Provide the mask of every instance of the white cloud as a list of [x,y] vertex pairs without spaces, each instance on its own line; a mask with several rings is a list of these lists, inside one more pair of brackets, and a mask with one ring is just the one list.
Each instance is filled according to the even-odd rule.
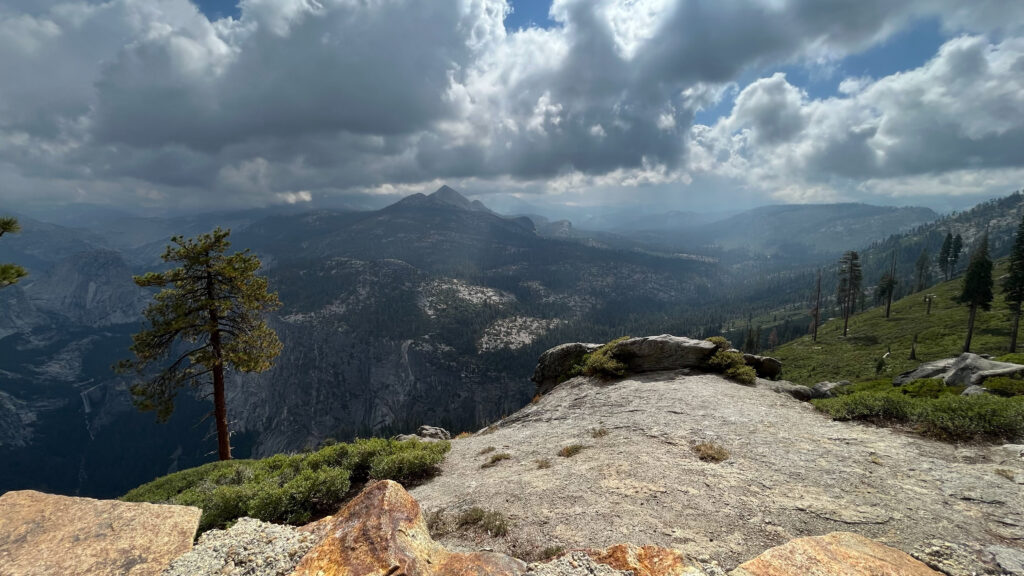
[[[507,0],[242,0],[240,18],[209,21],[189,0],[8,0],[0,6],[0,158],[0,200],[81,198],[97,201],[138,198],[171,204],[245,205],[295,201],[348,190],[415,189],[444,180],[470,182],[479,190],[523,187],[561,193],[588,188],[673,186],[684,191],[691,178],[728,181],[788,200],[907,193],[912,183],[950,173],[941,190],[999,185],[1024,163],[1020,155],[1023,4],[1016,0],[980,0],[968,9],[954,0],[827,2],[816,0],[693,2],[678,0],[555,0],[550,12],[558,27],[507,32],[501,22],[510,9]],[[949,33],[972,33],[949,43],[926,67],[885,78],[844,78],[837,97],[817,101],[776,73],[742,87],[731,114],[711,127],[693,126],[695,114],[716,104],[746,71],[802,63],[815,72],[834,70],[841,57],[881,42],[916,18],[938,16]]]

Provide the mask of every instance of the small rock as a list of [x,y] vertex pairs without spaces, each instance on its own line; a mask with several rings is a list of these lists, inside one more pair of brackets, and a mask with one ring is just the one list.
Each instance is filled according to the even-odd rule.
[[825,382],[820,382],[811,387],[813,396],[816,398],[831,398],[835,396],[835,390],[850,385],[849,381],[830,382],[824,381]]
[[759,377],[774,380],[781,376],[782,368],[782,363],[778,359],[770,357],[750,354],[744,354],[744,360],[747,365],[753,368]]
[[425,425],[421,425],[417,431],[417,436],[423,438],[439,440],[451,440],[451,434],[443,428]]
[[984,395],[990,393],[987,389],[981,386],[973,385],[966,388],[961,394],[963,396],[969,396]]

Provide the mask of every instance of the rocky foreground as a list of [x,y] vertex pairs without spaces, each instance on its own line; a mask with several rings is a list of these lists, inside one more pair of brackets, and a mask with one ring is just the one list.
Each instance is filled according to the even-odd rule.
[[185,507],[119,503],[18,492],[0,495],[0,576],[71,574],[166,576],[495,576],[531,574],[538,576],[920,576],[1024,575],[1024,446],[955,446],[890,429],[832,421],[798,399],[791,384],[762,380],[747,387],[698,370],[711,352],[706,344],[667,336],[625,342],[632,376],[610,381],[578,377],[563,381],[565,359],[580,352],[571,346],[541,362],[537,380],[546,393],[531,405],[468,438],[456,439],[438,477],[408,492],[394,481],[373,483],[335,515],[299,529],[242,519],[227,531],[209,531],[192,547],[199,510]]

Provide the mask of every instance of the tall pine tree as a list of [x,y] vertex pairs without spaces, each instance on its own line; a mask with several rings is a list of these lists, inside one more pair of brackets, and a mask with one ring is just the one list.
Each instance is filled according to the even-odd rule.
[[1012,311],[1012,320],[1009,349],[1011,353],[1016,352],[1019,326],[1022,304],[1024,300],[1024,216],[1018,228],[1014,243],[1009,259],[1009,271],[1002,285],[1005,300]]
[[993,265],[989,254],[988,237],[987,233],[982,236],[978,246],[972,254],[963,280],[961,293],[956,299],[958,303],[969,305],[968,329],[963,351],[970,353],[970,349],[977,309],[989,310],[993,299],[993,282],[992,273]]
[[[134,336],[131,350],[137,358],[120,362],[117,366],[119,371],[134,370],[143,376],[153,364],[165,364],[156,375],[130,387],[136,406],[143,410],[155,410],[159,421],[165,421],[172,414],[176,393],[186,385],[201,388],[212,385],[219,458],[224,461],[231,458],[225,391],[225,371],[260,372],[269,369],[283,345],[262,318],[262,313],[281,306],[276,293],[269,293],[266,279],[256,275],[261,262],[247,251],[226,255],[230,231],[218,229],[190,240],[177,235],[163,254],[163,260],[178,266],[164,272],[152,272],[133,278],[138,286],[163,288],[144,312],[148,327]],[[171,364],[164,363],[173,357]]]
[[952,247],[953,238],[952,233],[947,233],[937,257],[937,263],[943,275],[944,280],[949,280],[949,265]]
[[[23,267],[13,264],[0,264],[0,288],[11,285],[27,275],[26,271]],[[16,219],[12,217],[0,217],[0,235],[18,233],[21,229],[20,225]]]
[[949,258],[949,273],[950,277],[955,276],[956,267],[963,249],[963,237],[958,233],[952,240]]

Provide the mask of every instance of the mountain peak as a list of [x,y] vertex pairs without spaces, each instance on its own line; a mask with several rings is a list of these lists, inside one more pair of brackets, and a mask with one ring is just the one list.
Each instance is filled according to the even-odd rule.
[[447,185],[444,185],[436,191],[428,196],[427,198],[435,202],[446,204],[467,210],[472,210],[476,209],[473,203],[460,193]]
[[468,211],[494,213],[478,200],[471,201],[454,189],[445,184],[436,191],[428,195],[418,193],[407,196],[393,206],[412,207],[428,206],[432,207],[453,208]]

